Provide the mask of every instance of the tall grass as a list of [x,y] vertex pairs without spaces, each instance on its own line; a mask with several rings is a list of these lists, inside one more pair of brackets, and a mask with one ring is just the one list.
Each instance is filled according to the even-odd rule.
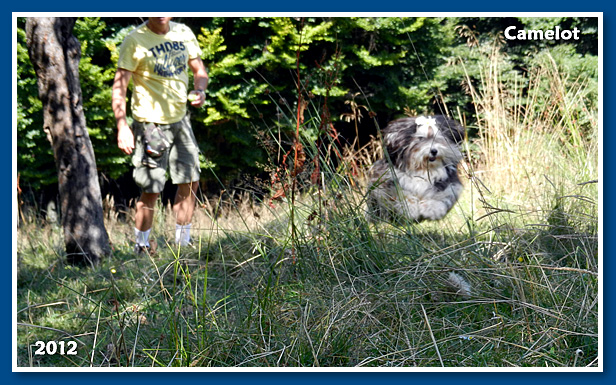
[[[500,80],[497,50],[486,61],[483,82],[476,89],[469,83],[478,113],[478,138],[467,146],[467,158],[461,172],[466,188],[460,203],[442,222],[396,225],[366,221],[362,175],[373,159],[378,141],[363,149],[335,147],[336,141],[317,143],[314,137],[301,136],[301,157],[291,156],[277,169],[272,191],[278,198],[257,199],[246,192],[200,201],[193,226],[196,246],[180,249],[168,243],[174,223],[171,209],[159,206],[154,228],[160,250],[155,256],[137,259],[131,252],[131,226],[110,215],[107,225],[114,245],[114,256],[95,269],[78,269],[64,264],[60,230],[37,219],[20,226],[18,236],[18,366],[206,367],[213,366],[502,367],[600,366],[599,338],[598,157],[597,113],[588,108],[583,130],[570,105],[587,103],[578,91],[584,82],[570,81],[551,63],[530,70],[525,96]],[[68,339],[80,341],[78,356],[34,356],[33,342]],[[303,123],[317,132],[323,128],[323,106],[311,100]],[[264,132],[264,140],[283,155],[289,150],[276,129]],[[541,87],[547,83],[555,85],[548,102]],[[296,128],[294,110],[288,110],[287,124]],[[304,159],[302,167],[291,159]]]
[[[598,173],[598,150],[599,146],[597,112],[592,110],[597,100],[588,100],[583,90],[588,84],[584,79],[569,79],[558,66],[549,52],[544,52],[538,66],[529,69],[527,79],[520,79],[506,89],[499,78],[500,66],[503,56],[495,50],[484,69],[481,90],[475,89],[469,80],[469,86],[478,115],[479,145],[485,158],[481,172],[483,180],[498,188],[497,195],[504,194],[516,203],[548,192],[549,178],[560,178],[556,183],[566,189],[574,188],[575,183],[596,181]],[[522,199],[516,199],[513,194],[517,195]]]

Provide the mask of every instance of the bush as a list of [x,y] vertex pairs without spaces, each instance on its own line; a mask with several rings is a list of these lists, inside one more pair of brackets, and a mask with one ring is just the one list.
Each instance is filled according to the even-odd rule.
[[[364,145],[392,118],[405,114],[446,112],[469,123],[471,137],[477,133],[473,123],[478,119],[469,86],[479,89],[484,76],[482,64],[496,48],[506,54],[499,57],[501,81],[516,85],[507,89],[521,98],[527,97],[530,86],[526,72],[549,53],[559,71],[570,75],[562,80],[569,83],[579,78],[589,79],[584,92],[597,93],[596,18],[455,18],[327,17],[293,18],[215,17],[211,18],[178,18],[196,32],[211,79],[205,108],[192,111],[194,129],[202,151],[203,180],[221,189],[244,175],[264,177],[281,162],[277,149],[288,151],[292,144],[300,110],[300,134],[316,143],[326,135],[337,135],[338,143]],[[114,118],[110,106],[111,85],[117,59],[117,48],[128,31],[141,20],[137,18],[83,18],[78,20],[74,33],[81,42],[83,54],[80,72],[87,123],[100,173],[114,179],[129,171],[130,160],[117,149]],[[18,21],[18,170],[21,184],[37,191],[56,180],[50,146],[46,143],[35,79],[27,54],[23,30],[24,18]],[[524,27],[552,27],[557,24],[582,29],[583,43],[575,46],[552,43],[548,46],[532,42],[503,43],[499,37],[505,26],[512,23]],[[550,91],[546,82],[540,89],[542,95]],[[319,125],[309,124],[313,118],[319,118]],[[580,122],[586,128],[590,122]]]

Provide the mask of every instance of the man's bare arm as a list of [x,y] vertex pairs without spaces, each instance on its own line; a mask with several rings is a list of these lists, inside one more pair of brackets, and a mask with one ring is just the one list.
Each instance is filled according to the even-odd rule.
[[126,98],[128,85],[132,76],[131,72],[124,69],[118,68],[114,80],[112,91],[112,108],[117,122],[118,138],[118,146],[125,154],[131,154],[134,149],[134,138],[133,133],[127,121],[126,106]]
[[[200,90],[205,91],[208,85],[209,79],[205,66],[200,58],[189,59],[188,64],[193,73],[194,77],[194,90]],[[200,107],[205,103],[205,96],[204,92],[199,92],[197,99],[191,102],[191,106]]]

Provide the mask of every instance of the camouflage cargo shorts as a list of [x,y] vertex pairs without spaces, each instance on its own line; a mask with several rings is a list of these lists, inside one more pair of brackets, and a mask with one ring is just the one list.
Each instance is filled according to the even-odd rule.
[[134,168],[133,175],[135,181],[146,193],[162,193],[168,174],[174,184],[183,184],[198,181],[200,175],[199,150],[190,122],[190,118],[187,114],[180,122],[164,125],[158,125],[170,143],[170,147],[158,157],[152,157],[145,151],[144,132],[147,123],[134,121],[133,130],[135,137],[135,148],[132,159]]

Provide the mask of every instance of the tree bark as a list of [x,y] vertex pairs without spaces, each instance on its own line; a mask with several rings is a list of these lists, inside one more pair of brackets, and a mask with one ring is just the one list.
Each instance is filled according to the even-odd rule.
[[81,53],[79,41],[71,34],[77,18],[28,18],[26,25],[27,40],[30,59],[37,75],[39,96],[43,104],[44,122],[44,129],[53,149],[58,176],[59,194],[64,240],[69,263],[78,264],[96,264],[103,257],[110,253],[109,237],[105,228],[101,195],[94,154],[87,129],[83,109],[81,88],[79,78],[79,64]]

